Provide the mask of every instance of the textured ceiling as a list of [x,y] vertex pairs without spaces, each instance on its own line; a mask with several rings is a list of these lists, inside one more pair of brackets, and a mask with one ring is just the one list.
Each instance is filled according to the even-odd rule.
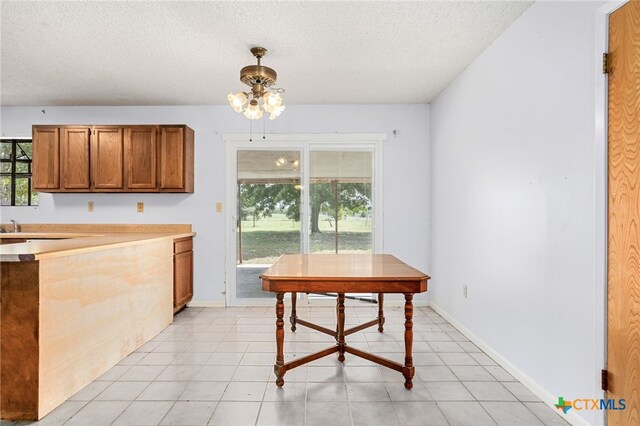
[[239,80],[239,68],[255,62],[248,49],[258,44],[270,50],[262,64],[275,68],[278,73],[278,86],[285,88],[285,104],[357,103],[428,103],[516,19],[532,3],[498,1],[468,2],[240,2],[35,2],[2,0],[1,5],[1,104],[6,105],[179,105],[224,104],[228,92],[246,88]]

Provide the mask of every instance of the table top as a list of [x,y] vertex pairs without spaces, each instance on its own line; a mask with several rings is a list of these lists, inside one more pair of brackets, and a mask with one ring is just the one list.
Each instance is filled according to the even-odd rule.
[[323,292],[379,292],[402,293],[409,292],[414,293],[427,291],[427,281],[430,277],[424,273],[406,264],[392,255],[384,254],[296,254],[282,256],[266,271],[262,274],[263,290],[279,292],[298,291]]

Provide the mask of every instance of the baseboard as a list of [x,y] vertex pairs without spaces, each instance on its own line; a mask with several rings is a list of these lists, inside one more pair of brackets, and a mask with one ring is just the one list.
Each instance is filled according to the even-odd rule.
[[222,308],[226,307],[226,304],[224,300],[193,300],[187,304],[187,307],[207,307]]
[[589,425],[590,423],[572,411],[566,414],[561,413],[554,405],[557,401],[558,396],[553,394],[540,385],[523,372],[516,367],[509,361],[490,347],[481,339],[471,331],[451,316],[436,304],[431,301],[429,304],[431,308],[457,329],[479,348],[495,361],[545,403],[552,408],[557,414],[568,422],[573,425]]

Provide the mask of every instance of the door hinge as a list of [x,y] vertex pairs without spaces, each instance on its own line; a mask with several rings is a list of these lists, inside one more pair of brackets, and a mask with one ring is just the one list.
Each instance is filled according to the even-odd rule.
[[604,369],[602,369],[601,372],[601,387],[603,391],[608,391],[608,370]]
[[608,53],[603,53],[602,60],[602,73],[604,74],[608,74],[609,72],[609,68]]

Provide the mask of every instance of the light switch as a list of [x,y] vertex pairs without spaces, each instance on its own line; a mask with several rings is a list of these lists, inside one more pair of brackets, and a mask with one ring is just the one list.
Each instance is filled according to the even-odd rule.
[[221,202],[216,202],[216,212],[219,213],[223,212],[223,203]]
[[93,201],[88,201],[88,212],[94,212],[95,206],[95,202]]
[[139,213],[143,213],[144,211],[144,203],[142,202],[138,202],[137,205],[137,212]]

